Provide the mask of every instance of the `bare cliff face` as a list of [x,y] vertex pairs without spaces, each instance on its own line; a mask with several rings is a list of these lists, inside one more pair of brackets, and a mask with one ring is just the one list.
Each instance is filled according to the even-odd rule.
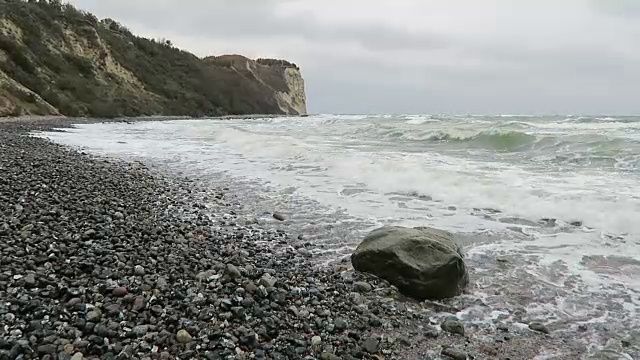
[[236,55],[201,59],[188,52],[173,47],[170,41],[146,39],[136,36],[123,26],[110,19],[99,20],[91,14],[77,10],[73,6],[55,1],[0,0],[0,116],[27,115],[57,115],[102,117],[156,115],[213,116],[235,114],[306,114],[306,102],[304,83],[299,67],[286,61],[267,59],[252,60]]
[[[286,68],[284,72],[285,81],[290,91],[277,94],[280,100],[286,108],[290,109],[288,113],[299,114],[307,114],[306,96],[304,80],[299,69],[290,68]],[[283,109],[282,105],[280,109]]]

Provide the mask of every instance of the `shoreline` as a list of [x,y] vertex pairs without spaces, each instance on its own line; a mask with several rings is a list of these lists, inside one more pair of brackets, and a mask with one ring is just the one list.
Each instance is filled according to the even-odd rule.
[[132,117],[102,118],[80,117],[70,117],[62,115],[46,115],[40,116],[32,115],[28,115],[13,117],[0,117],[0,124],[11,123],[46,123],[58,121],[63,122],[77,123],[116,122],[139,121],[160,121],[183,120],[216,119],[244,119],[267,118],[290,117],[306,117],[310,115],[291,115],[269,114],[247,114],[245,115],[229,115],[210,117],[199,117],[163,115],[159,115]]
[[475,359],[533,359],[540,350],[567,349],[562,338],[498,323],[485,328],[465,323],[465,336],[445,332],[439,326],[451,308],[439,303],[419,303],[405,298],[385,282],[349,270],[349,266],[310,268],[304,247],[277,254],[268,244],[287,243],[291,235],[253,224],[243,225],[233,213],[233,199],[227,199],[223,189],[208,193],[187,179],[162,177],[140,164],[89,156],[42,139],[22,135],[30,130],[48,130],[72,124],[76,119],[63,118],[45,123],[29,122],[0,123],[0,170],[8,181],[0,181],[0,196],[8,200],[0,209],[11,221],[0,224],[3,257],[0,296],[12,305],[0,308],[0,325],[9,329],[0,333],[0,355],[22,353],[29,359],[58,353],[58,358],[112,358],[121,355],[155,358],[226,358],[311,359],[334,359],[373,358],[397,359],[452,358],[438,355],[451,346]]

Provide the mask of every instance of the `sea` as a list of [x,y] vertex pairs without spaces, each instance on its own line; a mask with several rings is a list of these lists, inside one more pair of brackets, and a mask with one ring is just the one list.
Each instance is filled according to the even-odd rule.
[[[640,359],[640,116],[410,115],[342,115],[322,114],[305,117],[279,117],[240,119],[208,119],[82,124],[66,131],[35,134],[92,154],[138,161],[161,170],[190,178],[212,188],[223,188],[241,205],[243,214],[269,226],[278,227],[296,235],[312,249],[311,266],[328,266],[348,262],[349,255],[367,232],[382,225],[427,226],[448,230],[464,247],[466,260],[471,272],[471,284],[458,314],[462,319],[480,324],[501,321],[523,323],[542,321],[556,334],[579,337],[594,358],[619,359]],[[282,223],[271,217],[277,211],[287,219]]]

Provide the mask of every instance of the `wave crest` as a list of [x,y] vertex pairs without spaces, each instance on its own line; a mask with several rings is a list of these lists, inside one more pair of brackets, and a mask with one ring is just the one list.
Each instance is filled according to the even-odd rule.
[[538,141],[538,137],[524,132],[516,131],[488,130],[470,134],[465,134],[448,131],[435,131],[421,132],[399,129],[391,129],[381,132],[382,138],[393,139],[400,139],[409,141],[430,142],[446,142],[452,144],[457,144],[471,147],[475,147],[507,151],[517,151],[518,149],[532,145]]

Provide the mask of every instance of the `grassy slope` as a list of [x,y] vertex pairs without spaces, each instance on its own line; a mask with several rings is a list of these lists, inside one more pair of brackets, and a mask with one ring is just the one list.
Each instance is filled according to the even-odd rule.
[[99,20],[93,15],[53,1],[0,0],[0,73],[0,102],[0,110],[9,103],[20,104],[10,112],[17,114],[52,114],[56,109],[63,114],[73,116],[97,116],[101,117],[151,115],[191,115],[195,116],[258,113],[282,113],[273,97],[273,89],[228,67],[202,60],[190,53],[174,48],[169,44],[138,37],[112,19]]

